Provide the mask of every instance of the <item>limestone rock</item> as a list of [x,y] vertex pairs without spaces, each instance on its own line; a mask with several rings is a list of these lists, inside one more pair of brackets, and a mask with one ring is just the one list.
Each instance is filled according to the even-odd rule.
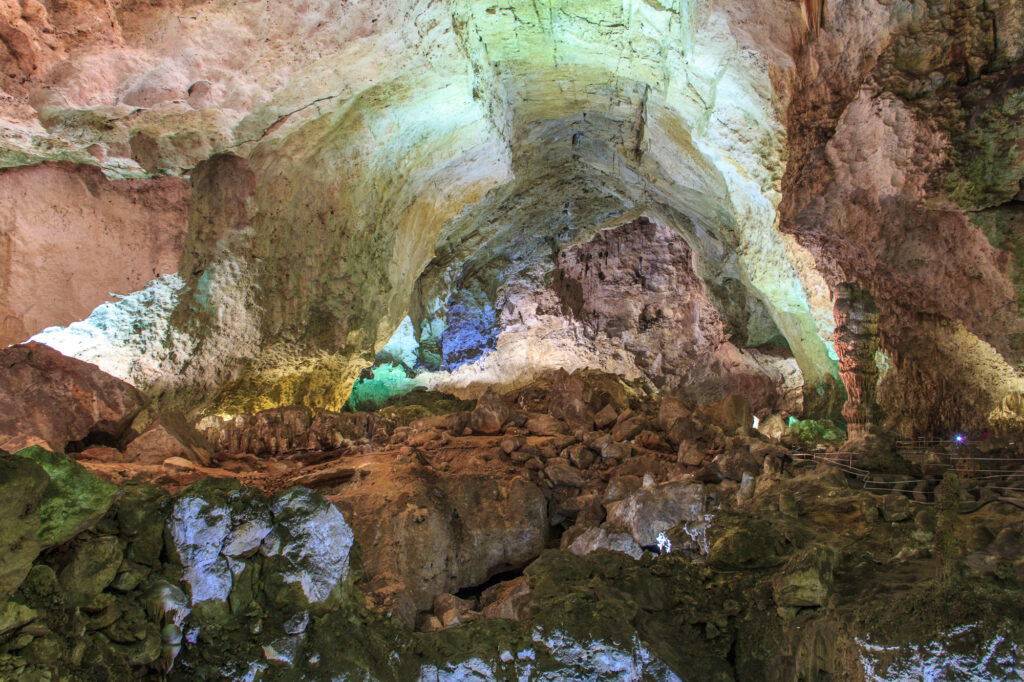
[[658,535],[682,523],[701,520],[705,512],[706,498],[706,488],[699,483],[669,482],[662,484],[642,488],[621,500],[607,505],[609,523],[619,523],[627,529],[640,547],[655,544]]
[[746,397],[738,394],[733,394],[713,403],[700,407],[701,411],[708,422],[719,427],[727,434],[732,434],[739,430],[747,431],[751,429],[753,424],[753,417],[750,404]]
[[0,447],[11,450],[34,444],[41,444],[60,451],[69,443],[91,437],[118,440],[146,403],[146,398],[134,387],[100,371],[93,365],[65,356],[42,344],[31,342],[0,350]]
[[160,413],[144,432],[131,441],[125,449],[125,456],[128,461],[135,461],[141,464],[157,464],[171,457],[180,457],[197,464],[208,467],[211,463],[211,446],[203,436],[189,425],[180,412]]
[[49,480],[43,492],[40,513],[41,522],[38,533],[39,544],[44,548],[64,543],[82,531],[92,527],[109,509],[119,491],[116,486],[87,471],[84,467],[63,454],[50,452],[38,447],[29,447],[14,454],[31,460],[40,466],[49,475]]
[[0,498],[4,501],[0,508],[0,601],[6,600],[17,588],[32,567],[32,563],[41,549],[37,536],[40,526],[40,509],[44,492],[49,482],[49,476],[43,468],[27,458],[0,454]]
[[327,600],[335,588],[347,579],[349,572],[349,554],[353,541],[352,530],[336,507],[319,495],[307,489],[296,487],[280,494],[270,503],[274,521],[273,528],[263,541],[261,548],[263,554],[276,560],[268,562],[287,584],[297,584],[310,604]]
[[677,461],[681,464],[692,467],[699,466],[703,463],[706,454],[691,441],[683,441],[679,443],[677,455]]
[[0,603],[0,636],[5,635],[33,621],[38,617],[38,613],[34,610],[26,606],[13,601],[7,602]]
[[544,469],[545,474],[552,483],[557,486],[564,486],[578,488],[583,487],[584,481],[580,471],[571,465],[568,461],[557,459],[548,462]]
[[531,415],[527,420],[526,425],[527,430],[534,435],[545,436],[555,436],[567,434],[569,430],[567,425],[562,421],[546,414]]
[[482,616],[486,618],[499,618],[520,621],[529,598],[530,590],[529,583],[521,576],[512,580],[501,582],[485,590],[481,595],[480,599]]
[[470,413],[469,426],[475,433],[491,434],[499,432],[511,413],[502,399],[496,392],[490,390],[478,399],[476,408]]
[[87,317],[92,310],[111,298],[110,291],[125,294],[142,288],[151,278],[176,271],[185,236],[189,185],[185,179],[168,177],[111,181],[97,167],[84,164],[47,163],[0,170],[0,214],[7,216],[4,229],[9,251],[0,268],[0,280],[6,283],[0,294],[0,348],[25,341],[48,326],[68,324]]
[[614,424],[618,417],[618,413],[612,404],[608,404],[597,413],[594,418],[594,424],[599,429],[604,429]]
[[96,536],[87,539],[83,542],[76,544],[70,560],[59,574],[60,583],[65,592],[74,604],[83,604],[97,595],[111,583],[117,573],[122,561],[122,550],[117,538],[112,536]]
[[753,455],[747,447],[741,447],[715,457],[714,462],[722,476],[730,480],[740,482],[745,474],[756,476],[760,474],[763,468],[763,459]]
[[835,559],[833,551],[827,548],[812,548],[794,556],[788,563],[774,582],[774,596],[777,605],[784,607],[807,607],[824,605],[831,591],[832,583],[832,575]]
[[599,550],[617,551],[627,554],[635,559],[639,559],[643,555],[643,550],[634,538],[629,533],[611,531],[603,527],[593,527],[586,530],[575,539],[568,547],[568,551],[581,556]]
[[644,429],[646,421],[642,415],[635,415],[624,418],[620,415],[619,420],[613,428],[610,435],[612,440],[618,442],[627,441],[632,439]]
[[659,428],[664,431],[669,431],[677,419],[688,417],[692,414],[694,410],[692,406],[680,399],[670,396],[664,396],[661,401],[656,421]]

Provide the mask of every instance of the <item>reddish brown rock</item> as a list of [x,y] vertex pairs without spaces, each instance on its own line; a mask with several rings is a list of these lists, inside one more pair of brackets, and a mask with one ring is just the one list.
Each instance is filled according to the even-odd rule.
[[499,583],[482,592],[480,600],[482,609],[482,615],[486,618],[501,618],[520,621],[529,600],[530,588],[528,583],[524,577],[519,577],[512,580]]
[[599,429],[604,429],[614,424],[618,417],[618,413],[612,404],[608,404],[597,413],[594,417],[594,424]]
[[567,434],[569,429],[566,423],[549,415],[543,414],[536,414],[529,417],[526,423],[527,430],[534,435],[543,436],[554,436]]
[[693,442],[687,441],[682,441],[679,446],[677,454],[677,462],[686,466],[699,466],[703,461],[705,457],[705,453],[696,446]]
[[879,347],[878,325],[879,321],[879,311],[870,293],[853,283],[843,283],[837,287],[834,314],[836,325],[834,336],[841,376],[847,392],[847,399],[842,410],[842,415],[847,421],[847,432],[851,441],[862,440],[872,427],[878,423],[879,411],[877,400],[878,370],[875,357]]
[[746,396],[738,394],[733,394],[713,403],[700,407],[701,411],[708,423],[718,426],[727,434],[732,434],[738,430],[748,430],[752,428],[753,418],[750,403]]
[[84,459],[99,462],[125,462],[132,461],[129,455],[125,452],[112,447],[100,446],[96,446],[85,449],[81,452],[74,455],[75,459]]
[[644,429],[647,420],[641,415],[634,415],[624,418],[621,414],[618,421],[611,431],[611,436],[612,440],[617,442],[631,440]]
[[[111,300],[110,291],[125,294],[141,289],[156,276],[176,272],[187,228],[186,214],[189,198],[188,180],[172,178],[109,181],[100,169],[85,165],[44,164],[0,170],[0,215],[5,216],[0,229],[0,337],[0,347],[23,341],[51,325],[65,325],[88,316],[96,306]],[[5,40],[0,34],[0,61]],[[1,35],[4,20],[0,18]]]
[[348,481],[340,483],[328,497],[345,514],[362,549],[364,569],[368,578],[408,593],[414,612],[432,609],[434,596],[483,583],[492,575],[529,563],[546,545],[548,534],[547,502],[539,487],[525,478],[520,468],[503,459],[484,459],[491,449],[464,449],[458,442],[431,453],[435,465],[447,471],[442,477],[413,457],[402,458],[361,455],[346,459],[345,464],[360,473]]
[[474,433],[491,434],[500,432],[503,426],[510,416],[510,410],[499,395],[489,388],[478,400],[477,405],[470,414],[468,426]]
[[204,436],[189,425],[181,413],[171,412],[160,414],[143,433],[129,443],[125,451],[125,456],[128,461],[133,461],[143,464],[157,464],[169,458],[178,457],[203,466],[209,466],[211,462],[211,446]]
[[544,470],[545,474],[554,485],[581,488],[584,484],[584,480],[580,471],[571,465],[567,460],[555,459],[548,462]]
[[661,401],[656,421],[657,426],[664,431],[668,431],[676,421],[677,419],[688,417],[693,413],[694,409],[691,405],[680,399],[670,396],[664,396]]
[[67,443],[90,439],[115,442],[122,437],[130,424],[147,402],[145,396],[132,386],[101,371],[93,365],[65,356],[42,344],[31,342],[0,350],[0,449],[14,451],[32,443],[45,443],[49,449],[63,451]]

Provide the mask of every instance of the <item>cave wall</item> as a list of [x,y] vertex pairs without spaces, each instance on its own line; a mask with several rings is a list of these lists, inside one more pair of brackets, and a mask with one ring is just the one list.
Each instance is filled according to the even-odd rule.
[[1006,394],[1019,389],[1021,319],[1014,279],[1015,248],[1010,216],[1021,189],[1024,128],[1016,112],[1021,96],[1022,25],[1020,8],[1013,3],[894,3],[850,3],[825,7],[823,31],[801,51],[797,63],[798,82],[787,113],[790,155],[783,184],[780,227],[813,254],[815,267],[832,288],[844,281],[856,282],[873,293],[881,309],[882,350],[893,359],[893,370],[884,378],[881,396],[889,425],[906,435],[984,429],[986,415]]
[[157,178],[150,180],[108,180],[98,168],[65,164],[48,164],[0,170],[0,347],[21,342],[48,326],[68,324],[85,317],[114,293],[127,295],[159,275],[176,272],[187,226],[186,212],[189,195],[188,183],[178,178]]
[[[308,3],[303,6],[201,3],[4,5],[30,48],[8,50],[14,80],[6,80],[0,166],[58,158],[100,167],[111,178],[190,174],[194,200],[180,302],[160,340],[130,350],[152,371],[134,377],[167,404],[230,413],[292,402],[339,408],[357,377],[407,316],[440,352],[448,309],[482,310],[505,295],[463,345],[499,348],[503,306],[542,291],[553,254],[642,215],[677,231],[694,250],[708,297],[738,341],[739,301],[754,301],[765,330],[777,330],[800,367],[806,413],[835,415],[844,400],[833,347],[832,291],[842,282],[856,281],[880,303],[882,350],[889,359],[881,394],[890,425],[907,434],[983,425],[986,412],[1019,387],[1021,322],[1014,271],[1016,208],[1021,201],[1021,11],[1013,5],[859,1],[825,6],[819,23],[793,3],[693,2],[672,10],[650,3],[564,1],[545,8],[519,1],[502,7],[465,0],[410,2]],[[244,189],[237,201],[217,200],[235,184]],[[597,350],[598,361],[616,362],[611,347]],[[467,358],[441,356],[448,371]]]

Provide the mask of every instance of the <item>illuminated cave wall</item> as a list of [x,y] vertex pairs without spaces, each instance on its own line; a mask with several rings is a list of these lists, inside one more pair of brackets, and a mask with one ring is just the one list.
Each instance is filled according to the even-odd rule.
[[[164,327],[145,317],[133,323],[160,340],[117,347],[128,376],[154,394],[158,405],[227,413],[296,402],[337,409],[407,317],[414,328],[420,367],[391,363],[428,384],[470,392],[490,378],[514,383],[524,367],[544,360],[627,371],[636,358],[608,338],[577,333],[550,309],[548,276],[558,252],[643,216],[677,233],[694,252],[695,272],[740,352],[753,337],[778,349],[756,361],[781,387],[802,383],[801,407],[809,414],[835,414],[843,398],[832,347],[831,287],[856,280],[880,301],[883,349],[892,360],[884,396],[896,426],[907,433],[975,421],[1019,385],[1021,319],[1014,282],[1015,247],[1004,229],[1021,187],[1021,17],[1009,6],[971,5],[956,31],[947,30],[950,8],[863,0],[825,5],[820,30],[810,30],[797,3],[685,2],[670,6],[631,0],[487,3],[468,0],[340,3],[316,0],[303,6],[193,3],[184,22],[173,6],[111,11],[104,32],[59,32],[5,101],[0,163],[10,166],[57,158],[95,166],[111,177],[188,175],[192,188],[188,233],[179,264],[182,286]],[[52,20],[65,27],[78,21],[54,5]],[[510,315],[538,321],[526,334]],[[20,23],[30,41],[41,27]],[[736,320],[756,319],[757,334]],[[539,354],[535,338],[552,342]]]

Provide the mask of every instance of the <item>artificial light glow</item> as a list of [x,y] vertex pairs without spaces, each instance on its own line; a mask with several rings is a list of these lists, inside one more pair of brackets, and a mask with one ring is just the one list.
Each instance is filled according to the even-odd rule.
[[958,443],[962,443],[966,440],[964,435],[958,433],[955,437],[955,441]]

